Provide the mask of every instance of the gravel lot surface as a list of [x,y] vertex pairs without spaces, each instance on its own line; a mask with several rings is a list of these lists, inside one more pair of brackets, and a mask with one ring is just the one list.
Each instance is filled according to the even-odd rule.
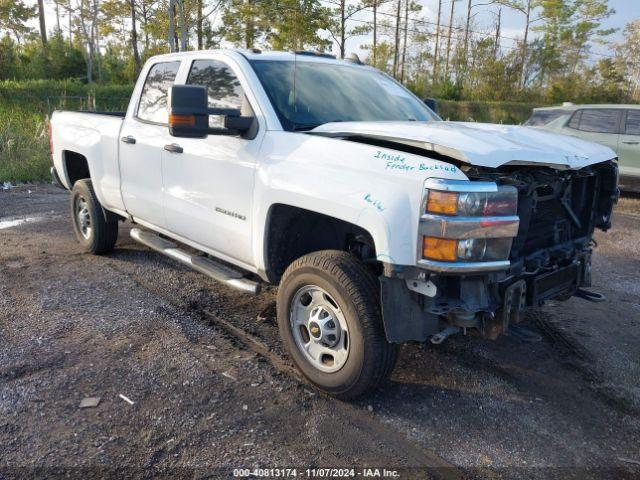
[[[140,477],[231,478],[233,468],[298,468],[298,478],[307,478],[305,468],[348,467],[362,474],[365,467],[397,469],[401,478],[640,478],[640,199],[624,198],[617,207],[613,230],[597,234],[598,247],[594,259],[593,290],[606,294],[607,302],[596,304],[575,298],[565,302],[552,302],[528,314],[524,329],[491,342],[457,335],[438,346],[405,345],[392,379],[369,398],[350,405],[319,395],[297,377],[281,348],[272,311],[275,287],[255,298],[232,291],[133,242],[128,236],[129,224],[122,224],[116,251],[103,257],[83,254],[72,233],[67,193],[47,185],[0,192],[0,478],[71,476],[87,478],[136,476]],[[97,407],[79,408],[86,397],[100,397]],[[224,325],[231,325],[244,333],[236,336]]]

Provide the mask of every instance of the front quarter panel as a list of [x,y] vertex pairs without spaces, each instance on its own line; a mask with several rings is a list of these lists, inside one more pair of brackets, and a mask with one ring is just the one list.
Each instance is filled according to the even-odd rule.
[[466,176],[454,165],[420,156],[365,144],[301,133],[270,131],[265,137],[261,151],[261,157],[256,180],[254,230],[256,237],[254,254],[259,270],[265,271],[266,229],[270,208],[277,204],[284,204],[323,214],[355,224],[367,230],[373,238],[379,261],[401,265],[416,265],[417,232],[424,191],[424,181],[428,178],[440,178],[466,180]]

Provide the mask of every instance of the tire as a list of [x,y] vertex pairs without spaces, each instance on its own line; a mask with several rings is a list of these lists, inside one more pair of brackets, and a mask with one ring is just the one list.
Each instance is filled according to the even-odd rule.
[[71,211],[74,230],[78,240],[86,252],[94,254],[102,254],[110,252],[113,248],[116,242],[118,234],[118,220],[107,220],[104,210],[98,201],[92,186],[91,180],[83,179],[75,182],[71,195]]
[[383,329],[378,280],[359,259],[346,252],[329,250],[307,254],[294,262],[286,269],[281,281],[277,298],[277,317],[281,338],[292,360],[308,380],[320,390],[341,399],[348,400],[364,395],[374,389],[392,372],[397,356],[397,346],[387,342]]

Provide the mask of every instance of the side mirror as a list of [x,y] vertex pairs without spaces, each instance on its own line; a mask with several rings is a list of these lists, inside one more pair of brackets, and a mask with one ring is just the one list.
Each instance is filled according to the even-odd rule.
[[[175,85],[170,88],[168,105],[169,115],[169,131],[172,136],[195,138],[204,138],[209,135],[240,135],[250,130],[254,122],[254,117],[242,116],[240,109],[209,108],[207,87],[195,85]],[[220,122],[210,122],[210,116],[222,117]]]
[[424,102],[433,112],[437,114],[438,112],[438,103],[436,99],[432,98],[427,98],[423,100]]

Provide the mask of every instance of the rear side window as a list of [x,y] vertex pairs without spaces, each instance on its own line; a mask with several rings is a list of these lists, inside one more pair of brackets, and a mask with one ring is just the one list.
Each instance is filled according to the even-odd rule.
[[142,120],[162,124],[167,124],[168,120],[167,99],[169,89],[173,84],[177,74],[180,65],[179,61],[154,64],[150,69],[144,84],[137,112],[137,117]]
[[241,109],[244,101],[244,93],[237,77],[230,67],[223,62],[215,60],[197,60],[193,62],[186,84],[202,85],[208,87],[208,106],[211,108],[226,108]]
[[[618,133],[618,122],[620,110],[614,109],[585,109],[575,113],[569,125],[572,128],[576,128],[579,130],[587,132],[602,133]],[[576,127],[574,120],[578,112],[582,114],[579,117],[579,123]]]
[[633,135],[640,135],[640,110],[628,110],[625,131],[626,134]]
[[542,110],[538,111],[534,111],[532,115],[524,124],[526,126],[539,126],[546,125],[554,120],[555,120],[568,113],[570,113],[565,110]]

